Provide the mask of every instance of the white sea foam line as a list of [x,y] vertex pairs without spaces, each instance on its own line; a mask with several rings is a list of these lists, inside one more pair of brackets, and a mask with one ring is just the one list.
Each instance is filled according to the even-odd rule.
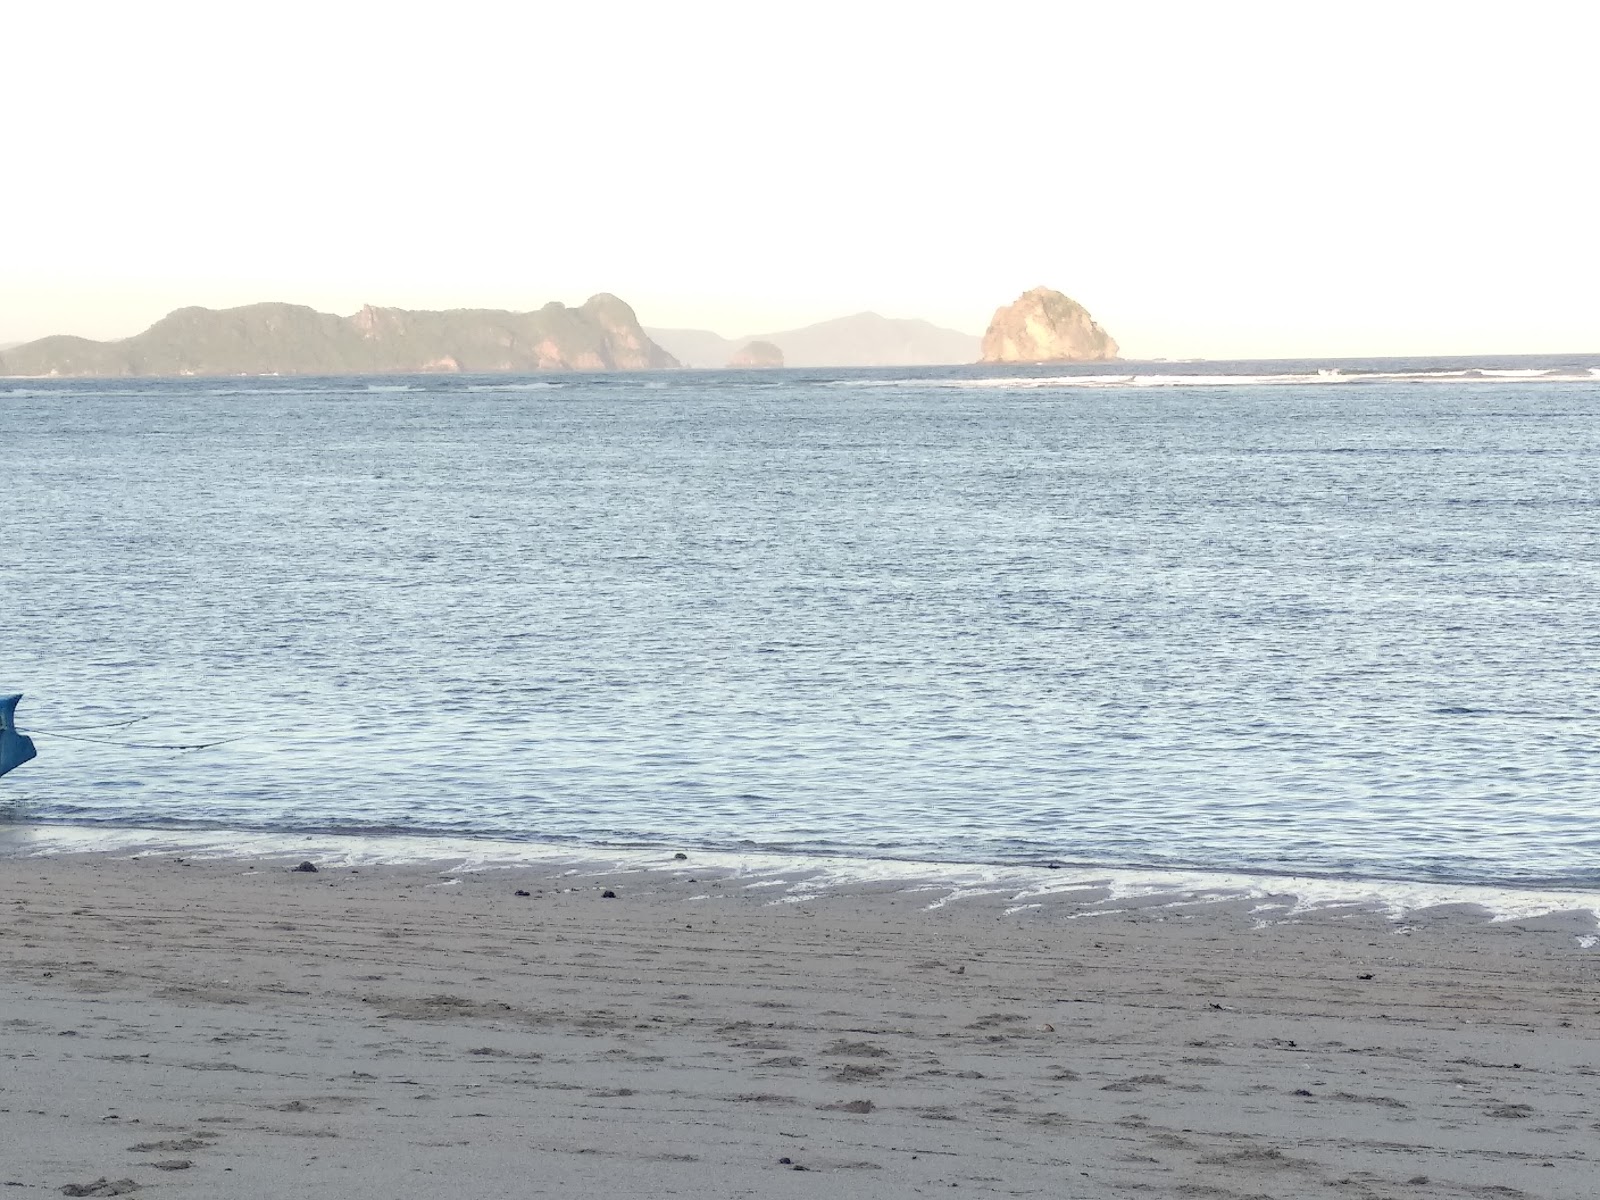
[[614,874],[669,870],[722,871],[750,886],[782,887],[786,893],[778,902],[802,902],[856,886],[900,883],[905,893],[941,893],[926,906],[931,910],[978,897],[1006,894],[1013,905],[1079,892],[1099,892],[1101,898],[1080,900],[1086,911],[1068,915],[1109,915],[1132,900],[1162,897],[1166,908],[1246,900],[1280,908],[1283,923],[1308,914],[1372,911],[1397,921],[1421,909],[1461,905],[1482,910],[1494,921],[1529,919],[1554,913],[1581,912],[1600,924],[1600,891],[1535,889],[1478,885],[1173,870],[940,863],[758,852],[696,852],[692,860],[674,860],[668,850],[620,849],[452,838],[272,834],[256,832],[171,831],[62,826],[0,826],[0,851],[29,856],[91,851],[156,853],[181,852],[196,857],[314,857],[325,865],[440,864],[450,874],[540,865],[567,865],[566,874]]
[[964,379],[830,380],[825,386],[852,388],[917,388],[947,390],[1000,390],[1095,389],[1328,385],[1352,385],[1391,382],[1442,382],[1481,383],[1552,382],[1589,382],[1600,373],[1600,368],[1587,368],[1583,374],[1558,368],[1513,370],[1469,369],[1445,371],[1342,373],[1336,369],[1319,370],[1314,373],[1282,373],[1245,375],[1165,374],[1105,374],[1039,377],[999,377]]

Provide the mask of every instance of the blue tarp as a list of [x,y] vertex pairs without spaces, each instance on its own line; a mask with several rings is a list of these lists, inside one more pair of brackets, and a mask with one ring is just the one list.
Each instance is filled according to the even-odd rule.
[[37,756],[31,739],[17,732],[15,725],[15,709],[22,698],[21,694],[0,696],[0,777]]

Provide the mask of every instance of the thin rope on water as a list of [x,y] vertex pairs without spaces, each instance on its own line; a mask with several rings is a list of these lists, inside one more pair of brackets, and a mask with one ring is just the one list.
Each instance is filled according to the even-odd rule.
[[45,730],[41,731],[53,736],[66,736],[73,734],[105,730],[126,728],[149,719],[149,715],[142,715],[128,719],[85,726],[68,727],[63,730]]
[[80,736],[72,734],[35,729],[34,733],[41,737],[49,738],[53,737],[76,742],[110,746],[124,749],[184,751],[204,749],[244,740],[247,735],[242,735],[202,742],[186,743],[141,743]]

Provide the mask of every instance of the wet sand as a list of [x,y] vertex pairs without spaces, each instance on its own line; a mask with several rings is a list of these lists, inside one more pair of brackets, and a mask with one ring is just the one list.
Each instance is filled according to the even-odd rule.
[[1461,906],[1416,911],[1402,921],[1351,906],[1266,924],[1255,901],[1176,905],[1157,897],[1111,907],[1091,890],[1051,895],[1018,912],[999,894],[945,903],[895,884],[841,886],[802,900],[690,859],[635,872],[537,867],[477,872],[371,865],[291,872],[295,859],[203,859],[173,854],[0,857],[0,1183],[13,1195],[113,1195],[130,1182],[149,1197],[861,1196],[1290,1197],[1594,1197],[1600,1128],[1600,957],[1588,912],[1496,922]]

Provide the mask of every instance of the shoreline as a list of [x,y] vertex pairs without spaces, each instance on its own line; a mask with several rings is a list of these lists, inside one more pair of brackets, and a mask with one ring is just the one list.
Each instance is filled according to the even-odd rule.
[[1106,1196],[1587,1198],[1600,1082],[1600,955],[1574,943],[1594,922],[1578,914],[1495,921],[1459,904],[1412,911],[1402,925],[1375,909],[1331,905],[1268,923],[1247,896],[1193,901],[1152,894],[1109,907],[1098,893],[1063,891],[1020,909],[998,891],[939,897],[895,881],[830,881],[801,895],[694,857],[608,867],[555,861],[498,868],[320,861],[316,872],[295,871],[299,846],[275,856],[97,852],[0,855],[0,1021],[7,1059],[0,1086],[9,1144],[0,1179],[27,1196],[132,1181],[151,1197],[325,1195],[771,1196],[972,1194]]
[[[1041,906],[1064,894],[1101,893],[1099,911],[1121,902],[1215,903],[1257,901],[1263,921],[1290,920],[1325,910],[1348,909],[1378,912],[1399,923],[1412,913],[1438,907],[1473,907],[1495,922],[1563,914],[1600,932],[1600,887],[1463,883],[1186,867],[1121,867],[1069,862],[1031,863],[965,862],[796,853],[756,848],[737,851],[687,848],[699,870],[744,880],[792,903],[833,887],[897,886],[907,894],[927,895],[932,908],[978,897],[1009,896],[1018,910]],[[294,833],[15,822],[0,824],[0,859],[86,853],[131,854],[180,854],[211,859],[270,859],[308,855],[341,866],[430,866],[458,872],[504,871],[556,865],[596,873],[673,867],[675,850],[650,846],[601,846],[441,835]]]

